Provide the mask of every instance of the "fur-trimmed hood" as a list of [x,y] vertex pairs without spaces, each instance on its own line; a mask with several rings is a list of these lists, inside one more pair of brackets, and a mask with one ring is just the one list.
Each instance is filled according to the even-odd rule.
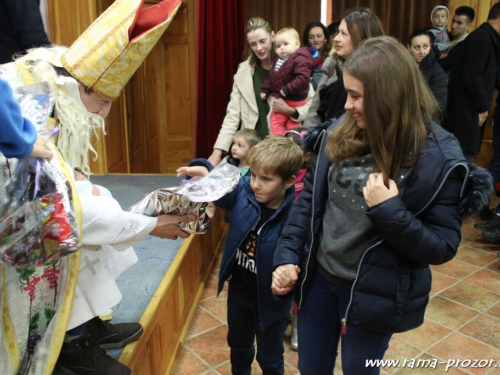
[[[435,123],[431,123],[426,150],[422,154],[409,179],[408,184],[417,184],[414,190],[418,190],[421,184],[429,184],[429,181],[435,181],[433,187],[428,191],[431,196],[444,178],[446,178],[450,170],[458,167],[462,167],[464,172],[464,181],[461,196],[460,210],[464,218],[472,215],[488,204],[489,198],[493,191],[493,183],[492,178],[487,170],[472,163],[467,162],[461,150],[455,137]],[[340,119],[335,120],[330,120],[311,128],[302,140],[302,147],[304,151],[308,151],[318,154],[322,143],[327,141],[323,137],[338,124]],[[431,167],[428,165],[434,162],[432,154],[436,152],[439,153],[439,157],[444,158],[444,163],[440,168],[435,166]],[[426,177],[420,176],[421,171],[425,171]],[[433,176],[427,176],[430,172]],[[425,199],[425,197],[420,197],[418,199]]]

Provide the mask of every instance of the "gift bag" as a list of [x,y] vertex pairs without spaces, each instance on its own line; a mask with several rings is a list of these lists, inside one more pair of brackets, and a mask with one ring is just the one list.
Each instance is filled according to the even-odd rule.
[[38,133],[40,133],[46,130],[47,121],[53,109],[54,99],[50,92],[47,81],[38,83],[21,86],[14,89],[13,94],[20,106],[23,117],[28,118],[35,127]]
[[129,209],[130,212],[142,214],[155,217],[161,214],[183,215],[190,214],[196,215],[197,220],[189,223],[180,223],[179,225],[182,230],[191,233],[200,234],[205,233],[208,229],[215,213],[215,206],[213,202],[233,190],[238,183],[240,175],[239,169],[224,160],[206,176],[202,178],[196,178],[189,180],[182,180],[181,185],[182,186],[158,189],[144,196]]
[[15,267],[40,266],[50,261],[55,260],[79,250],[79,240],[77,222],[72,208],[71,189],[63,174],[45,161],[35,158],[25,158],[17,162],[5,188],[5,198],[0,207],[0,260]]

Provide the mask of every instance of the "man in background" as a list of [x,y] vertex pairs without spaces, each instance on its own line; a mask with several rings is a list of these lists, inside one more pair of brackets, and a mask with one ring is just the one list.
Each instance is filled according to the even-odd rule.
[[38,47],[51,44],[45,31],[40,10],[40,0],[0,0],[0,64],[8,63],[13,60],[13,56],[17,54],[22,53],[31,48]]
[[451,41],[450,46],[446,51],[442,53],[438,62],[439,64],[447,74],[448,79],[451,73],[451,70],[456,60],[460,55],[463,49],[463,44],[461,44],[469,34],[470,27],[471,27],[475,17],[475,13],[474,9],[468,6],[460,6],[455,11],[455,13],[452,19],[451,29],[450,33],[453,39]]
[[496,79],[496,68],[500,54],[500,2],[497,2],[490,10],[487,21],[474,31],[462,42],[463,50],[453,67],[448,84],[448,92],[447,119],[445,128],[455,135],[459,141],[464,154],[468,161],[473,161],[475,155],[479,153],[482,139],[481,127],[486,121],[492,102]]

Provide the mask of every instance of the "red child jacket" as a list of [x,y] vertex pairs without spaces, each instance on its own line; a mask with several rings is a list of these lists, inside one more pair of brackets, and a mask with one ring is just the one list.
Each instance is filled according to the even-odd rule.
[[297,101],[306,99],[309,88],[310,80],[313,70],[313,58],[309,47],[302,47],[289,57],[283,64],[278,71],[274,71],[274,67],[279,57],[276,56],[271,66],[269,75],[262,85],[261,92],[269,95],[270,93],[276,97],[281,97],[280,92],[281,89],[286,95],[285,99]]

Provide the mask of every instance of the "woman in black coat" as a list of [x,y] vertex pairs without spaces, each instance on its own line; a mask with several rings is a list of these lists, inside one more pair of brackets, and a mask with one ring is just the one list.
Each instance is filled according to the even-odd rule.
[[423,29],[414,32],[409,39],[408,49],[417,63],[432,92],[439,104],[442,111],[446,110],[447,100],[447,75],[438,63],[436,56],[432,48],[432,41],[431,36],[427,30]]

